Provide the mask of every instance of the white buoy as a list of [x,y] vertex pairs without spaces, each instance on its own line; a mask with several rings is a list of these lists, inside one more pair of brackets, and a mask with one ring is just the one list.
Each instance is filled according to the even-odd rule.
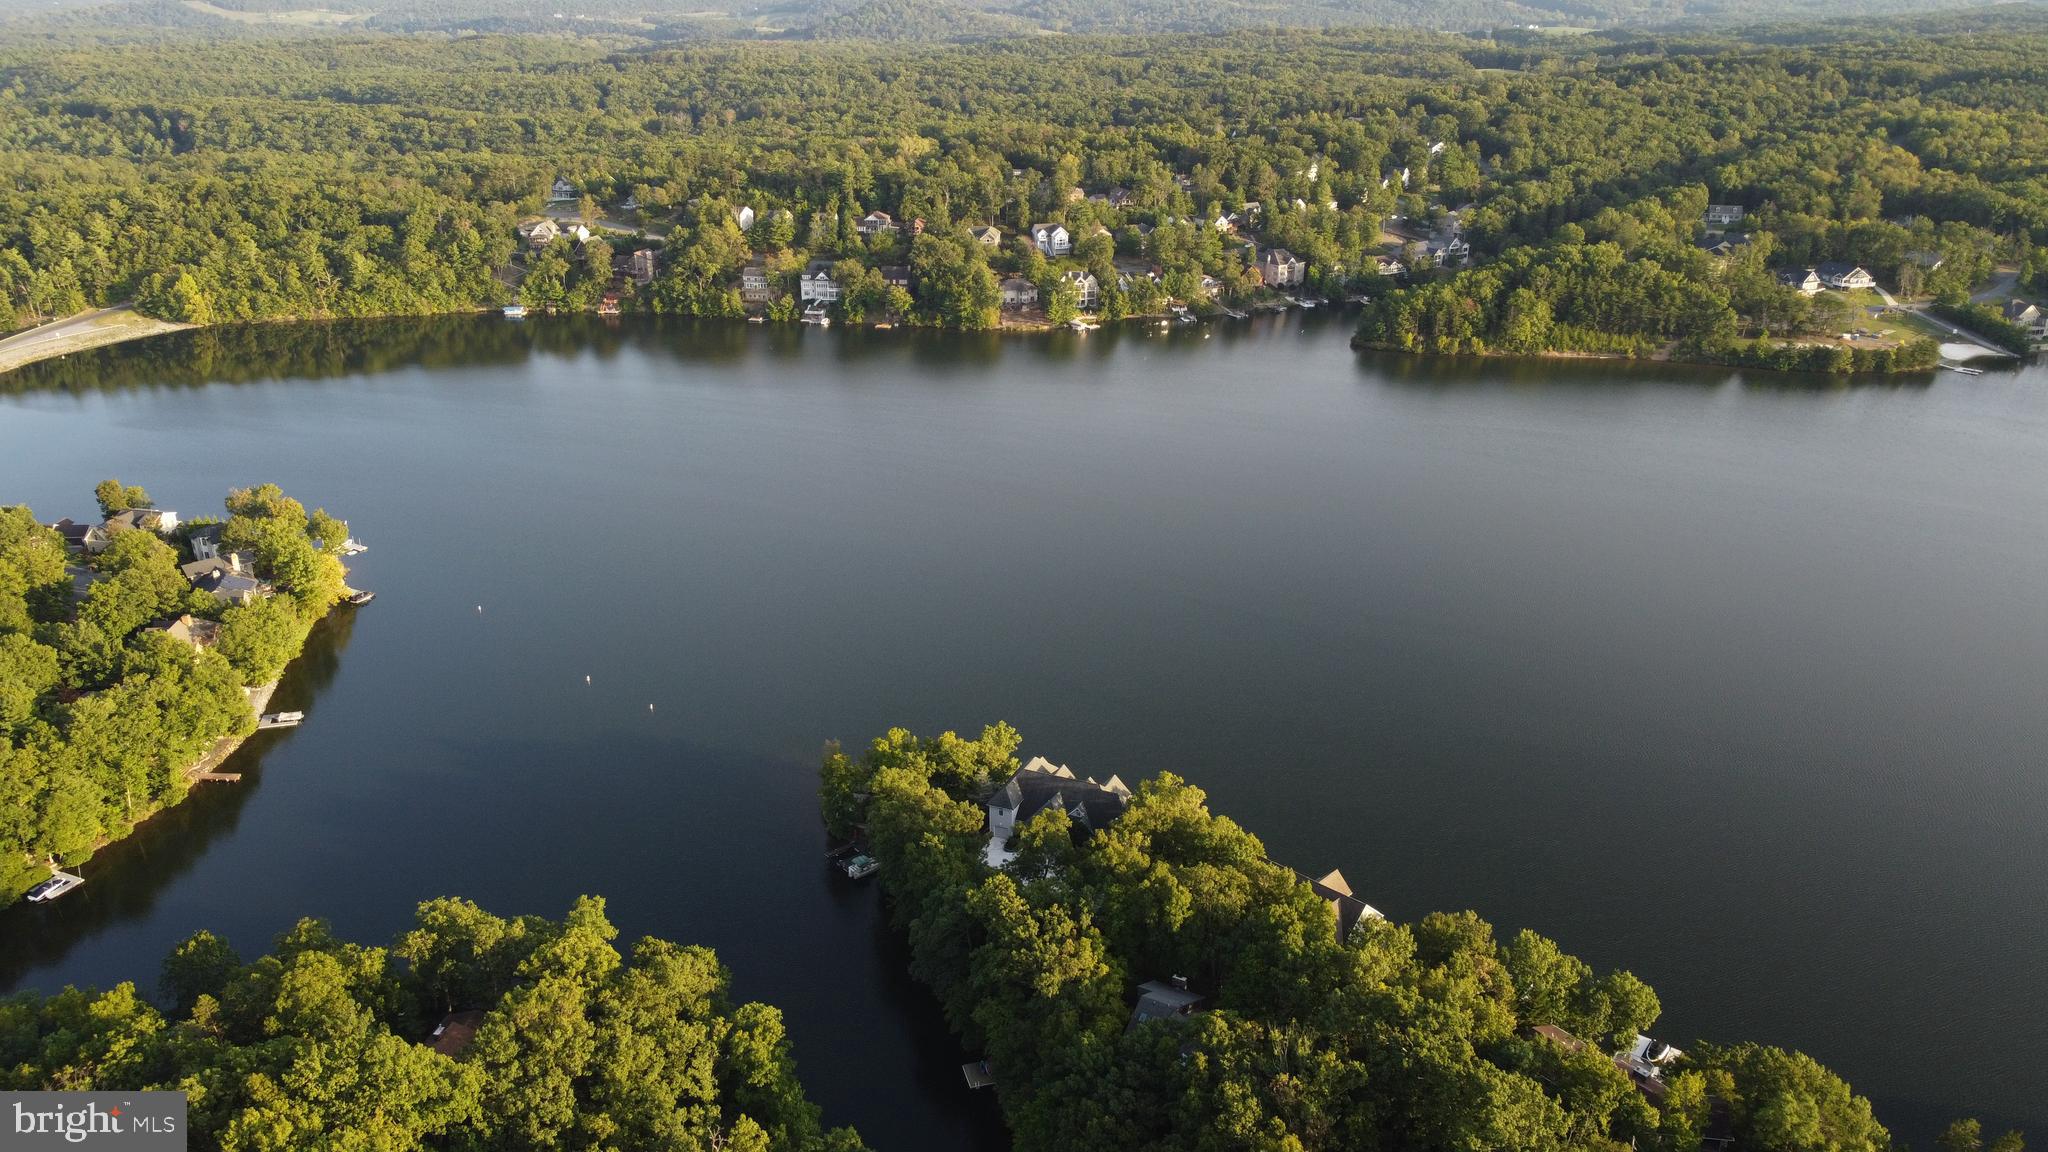
[[476,611],[480,614],[484,611],[483,606],[477,604]]
[[585,679],[587,684],[591,683],[591,676],[586,675]]
[[655,706],[652,702],[648,705],[648,709],[651,713],[655,710]]

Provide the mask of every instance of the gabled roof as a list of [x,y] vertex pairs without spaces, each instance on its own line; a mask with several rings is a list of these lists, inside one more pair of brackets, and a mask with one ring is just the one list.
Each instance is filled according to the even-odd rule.
[[1130,802],[1132,792],[1113,774],[1107,782],[1099,783],[1092,778],[1080,781],[1069,768],[1035,757],[1015,774],[989,801],[991,808],[1014,811],[1016,824],[1021,825],[1049,807],[1056,806],[1068,812],[1071,818],[1092,830],[1102,829],[1121,815]]
[[1864,269],[1852,262],[1842,261],[1826,261],[1817,265],[1815,271],[1824,278],[1834,278],[1851,274],[1857,272],[1864,272],[1868,274]]
[[1314,878],[1298,873],[1309,885],[1315,893],[1329,904],[1336,919],[1337,938],[1340,943],[1348,938],[1359,923],[1366,919],[1384,919],[1378,910],[1355,897],[1348,883],[1339,870],[1333,870],[1323,876]]

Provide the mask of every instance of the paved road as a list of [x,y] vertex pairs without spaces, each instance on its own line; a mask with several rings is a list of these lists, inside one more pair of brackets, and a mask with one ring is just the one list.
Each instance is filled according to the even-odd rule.
[[103,318],[120,313],[133,312],[132,306],[124,304],[105,309],[87,312],[0,340],[0,357],[26,352],[31,352],[52,341],[63,341],[78,336],[96,327]]
[[2012,295],[2017,279],[2018,271],[2000,271],[1993,276],[1984,289],[1972,295],[1972,302],[1983,303],[2001,300]]

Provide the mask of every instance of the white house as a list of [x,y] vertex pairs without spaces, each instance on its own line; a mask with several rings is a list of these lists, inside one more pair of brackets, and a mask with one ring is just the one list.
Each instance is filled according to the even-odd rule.
[[545,218],[538,218],[524,221],[518,225],[517,231],[530,247],[537,250],[544,248],[561,234],[561,229],[553,220]]
[[799,279],[799,299],[804,302],[836,303],[841,297],[841,287],[831,276],[831,265],[828,261],[819,260],[811,262]]
[[862,236],[873,236],[898,231],[898,225],[888,213],[877,211],[871,211],[856,223],[856,229]]
[[1081,310],[1092,311],[1100,306],[1100,286],[1096,277],[1091,273],[1081,270],[1070,270],[1062,275],[1062,281],[1076,285],[1078,295],[1078,303]]
[[1841,261],[1823,262],[1815,269],[1823,283],[1830,287],[1843,290],[1871,289],[1877,285],[1874,277],[1866,270],[1860,266]]
[[743,232],[749,231],[754,227],[756,220],[755,210],[750,206],[743,206],[734,216],[734,221],[737,227]]
[[556,202],[574,200],[578,199],[580,194],[578,188],[565,178],[558,176],[553,183],[550,196],[551,200]]
[[1781,285],[1798,291],[1807,296],[1817,295],[1824,287],[1822,279],[1812,267],[1801,271],[1780,272],[1778,278]]
[[984,247],[992,249],[999,248],[1002,241],[1002,232],[998,227],[990,225],[972,229],[970,234],[975,241]]
[[1745,208],[1739,205],[1719,204],[1709,204],[1705,210],[1704,221],[1708,227],[1723,227],[1739,223],[1745,217]]
[[2035,341],[2048,340],[2048,311],[2035,304],[2023,300],[2015,299],[2007,302],[2003,311],[2007,321],[2023,329]]
[[1072,250],[1071,236],[1063,226],[1055,223],[1043,223],[1032,226],[1032,243],[1047,257],[1058,257],[1070,254]]

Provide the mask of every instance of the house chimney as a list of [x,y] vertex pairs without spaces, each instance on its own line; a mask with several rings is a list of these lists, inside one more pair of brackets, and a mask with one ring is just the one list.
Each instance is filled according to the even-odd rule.
[[228,556],[229,565],[232,572],[239,574],[241,571],[241,554],[238,552],[231,552]]

